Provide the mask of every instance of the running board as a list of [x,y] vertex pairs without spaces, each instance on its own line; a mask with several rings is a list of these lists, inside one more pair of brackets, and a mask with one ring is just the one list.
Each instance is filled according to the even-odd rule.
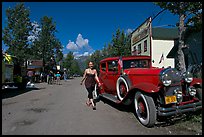
[[118,98],[114,96],[114,95],[106,93],[101,94],[99,95],[101,96],[116,103],[121,103],[121,101],[117,99]]

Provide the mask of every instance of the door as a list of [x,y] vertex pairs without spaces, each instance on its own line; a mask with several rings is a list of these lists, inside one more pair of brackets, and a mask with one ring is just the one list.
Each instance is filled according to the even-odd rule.
[[106,83],[106,87],[107,89],[109,94],[117,95],[115,94],[117,94],[116,91],[116,83],[119,76],[118,69],[118,64],[117,62],[119,61],[115,60],[111,60],[113,61],[108,61],[107,64],[107,70],[106,77],[106,81],[105,85]]

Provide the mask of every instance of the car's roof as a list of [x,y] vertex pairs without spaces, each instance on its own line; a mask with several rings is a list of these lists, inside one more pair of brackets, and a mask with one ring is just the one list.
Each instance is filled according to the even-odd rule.
[[[122,61],[123,60],[127,60],[136,59],[151,59],[151,57],[149,56],[122,56]],[[118,60],[120,57],[121,59],[121,57],[117,56],[119,57],[109,57],[102,60],[99,62],[102,62],[114,60]]]

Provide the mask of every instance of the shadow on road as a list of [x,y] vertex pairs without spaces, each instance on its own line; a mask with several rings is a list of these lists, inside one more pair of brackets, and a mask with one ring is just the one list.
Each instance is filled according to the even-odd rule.
[[35,90],[39,90],[43,88],[39,88],[33,87],[33,88],[19,89],[12,89],[6,88],[8,89],[4,89],[1,91],[2,99],[4,99],[14,97],[19,95]]
[[[162,127],[166,127],[181,123],[182,122],[187,121],[191,118],[192,118],[188,113],[187,117],[185,114],[177,117],[170,117],[168,118],[164,117],[162,118],[160,117],[155,124],[155,128]],[[120,111],[126,112],[130,112],[130,113],[134,114],[135,118],[139,121],[139,120],[135,112],[134,103],[129,104],[131,105],[117,104],[105,98],[100,98],[100,100],[95,100],[95,101],[97,105],[97,102],[101,101],[105,104],[107,104],[116,109]],[[195,116],[195,113],[194,114]]]

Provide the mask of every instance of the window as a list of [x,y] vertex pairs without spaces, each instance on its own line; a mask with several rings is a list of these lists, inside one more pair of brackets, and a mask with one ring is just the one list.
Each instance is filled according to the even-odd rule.
[[102,63],[101,66],[101,70],[105,72],[106,70],[106,63]]
[[139,60],[136,59],[132,60],[127,60],[123,61],[123,69],[136,68],[149,68],[150,66],[149,61],[147,60]]
[[136,51],[136,46],[134,46],[133,49],[133,51]]
[[136,46],[133,47],[132,55],[137,55],[137,53]]
[[147,40],[145,40],[144,43],[144,52],[148,51],[147,50]]
[[139,44],[138,47],[138,54],[141,54],[141,44]]
[[117,72],[118,70],[118,63],[117,62],[119,61],[114,60],[116,61],[109,61],[108,64],[108,71],[111,72]]

